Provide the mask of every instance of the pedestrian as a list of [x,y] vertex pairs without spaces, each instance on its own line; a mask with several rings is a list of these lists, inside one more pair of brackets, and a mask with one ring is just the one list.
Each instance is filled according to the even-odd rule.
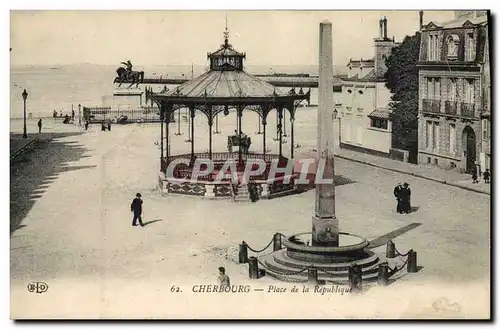
[[490,182],[491,174],[489,170],[490,169],[486,169],[484,173],[483,174],[483,178],[485,183],[489,184]]
[[101,131],[105,131],[106,130],[106,126],[105,126],[104,122],[102,122],[101,127]]
[[478,177],[476,168],[475,168],[472,173],[472,181],[473,185],[474,183],[478,183]]
[[63,115],[62,109],[60,112],[60,117],[64,116]]
[[75,113],[75,112],[72,108],[71,116],[74,121]]
[[402,193],[401,193],[403,188],[400,182],[398,182],[398,184],[394,189],[394,195],[397,201],[397,206],[396,210],[398,214],[401,214],[403,212],[402,209]]
[[40,132],[41,134],[42,126],[42,119],[40,118],[37,125],[38,125],[39,134]]
[[108,121],[108,126],[107,124],[108,131],[111,131],[111,123],[112,122]]
[[142,227],[144,226],[141,215],[142,215],[142,208],[143,200],[140,198],[142,197],[141,193],[136,193],[136,198],[132,201],[131,206],[131,211],[134,215],[133,219],[132,226],[137,226],[137,220],[139,221],[139,225]]
[[406,214],[412,213],[411,212],[411,189],[409,188],[409,184],[405,182],[401,191],[402,207],[402,212]]
[[219,273],[218,280],[218,284],[223,287],[228,286],[230,286],[230,281],[229,277],[225,274],[225,268],[223,267],[219,267]]
[[85,129],[87,132],[89,125],[89,121],[85,121]]

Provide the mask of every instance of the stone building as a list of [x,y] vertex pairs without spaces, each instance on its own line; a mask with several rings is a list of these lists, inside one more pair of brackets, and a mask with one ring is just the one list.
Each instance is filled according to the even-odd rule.
[[429,164],[464,172],[470,172],[475,169],[475,164],[480,164],[482,170],[489,167],[489,139],[490,87],[488,33],[488,17],[485,12],[474,11],[466,13],[457,11],[455,19],[442,23],[431,22],[423,27],[418,66],[419,72],[419,133],[418,164]]
[[374,58],[355,60],[351,59],[347,65],[349,74],[342,76],[342,90],[335,94],[335,105],[340,133],[338,137],[341,147],[358,151],[385,156],[389,156],[391,145],[392,124],[389,118],[390,112],[388,108],[391,95],[390,91],[386,88],[384,76],[387,70],[385,60],[390,56],[392,48],[398,45],[393,38],[387,38],[387,20],[384,16],[379,22],[379,37],[374,39]]

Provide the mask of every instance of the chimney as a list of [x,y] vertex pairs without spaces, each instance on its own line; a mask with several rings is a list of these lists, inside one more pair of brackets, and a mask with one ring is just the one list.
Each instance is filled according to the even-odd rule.
[[382,17],[379,21],[379,38],[382,39],[383,37],[383,22]]
[[423,12],[421,9],[419,12],[419,31],[421,31],[423,27]]
[[383,33],[384,32],[383,38],[384,40],[387,39],[387,19],[384,15],[383,21],[384,29]]

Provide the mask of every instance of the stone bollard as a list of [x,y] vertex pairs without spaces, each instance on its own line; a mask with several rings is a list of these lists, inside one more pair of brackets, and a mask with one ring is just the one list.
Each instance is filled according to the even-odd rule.
[[417,252],[412,250],[409,250],[408,255],[407,269],[408,273],[416,273],[417,271]]
[[248,259],[249,269],[249,278],[252,279],[258,279],[258,275],[259,271],[257,258],[255,257],[251,257]]
[[386,247],[386,257],[391,259],[394,258],[395,258],[395,244],[394,244],[391,239],[387,244]]
[[315,285],[318,285],[318,273],[317,269],[313,267],[309,267],[308,270],[308,283]]
[[351,288],[351,292],[356,293],[361,292],[362,290],[362,275],[361,266],[357,265],[358,264],[354,264],[349,267],[348,271],[349,281],[349,287]]
[[388,284],[389,275],[388,270],[388,263],[386,262],[384,262],[379,264],[378,273],[378,284],[382,286],[387,286]]
[[273,251],[277,251],[282,249],[281,240],[281,234],[279,233],[275,233],[273,237]]
[[244,263],[248,263],[248,247],[245,241],[242,241],[241,245],[240,243],[239,246],[239,262],[240,264]]

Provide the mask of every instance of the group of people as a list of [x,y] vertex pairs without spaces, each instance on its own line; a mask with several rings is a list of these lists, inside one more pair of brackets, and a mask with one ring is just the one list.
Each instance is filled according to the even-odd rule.
[[397,203],[397,207],[396,209],[397,213],[402,214],[407,214],[411,213],[411,189],[409,188],[409,184],[405,182],[404,184],[398,183],[398,184],[394,189],[394,196],[396,197]]
[[[483,171],[483,179],[486,184],[490,183],[491,175],[491,174],[489,170],[490,169],[486,169],[484,173]],[[478,170],[474,170],[472,173],[472,179],[473,183],[479,183],[478,176]]]
[[[71,119],[74,120],[75,114],[75,112],[72,108],[71,115]],[[57,118],[58,117],[57,112],[55,109],[53,112],[53,118]],[[61,110],[59,114],[59,117],[63,117],[63,111]],[[69,118],[69,114],[68,116],[66,113],[65,118]]]

